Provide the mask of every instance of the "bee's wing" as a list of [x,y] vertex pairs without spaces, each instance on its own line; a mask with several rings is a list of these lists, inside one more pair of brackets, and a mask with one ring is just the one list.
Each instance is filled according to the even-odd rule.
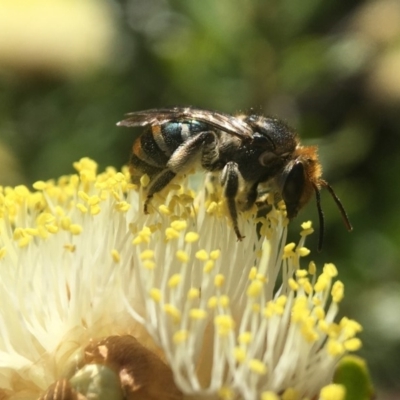
[[159,109],[153,109],[135,112],[127,114],[128,118],[117,123],[118,126],[125,126],[129,127],[142,126],[156,124],[162,124],[169,121],[176,120],[195,120],[206,123],[216,128],[244,139],[252,138],[252,134],[253,132],[250,126],[242,120],[231,115],[227,114],[188,107],[173,107],[175,108]]

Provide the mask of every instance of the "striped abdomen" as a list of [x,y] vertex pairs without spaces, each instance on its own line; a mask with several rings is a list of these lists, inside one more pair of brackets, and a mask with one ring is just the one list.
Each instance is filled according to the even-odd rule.
[[179,146],[181,146],[187,139],[196,135],[201,132],[211,130],[210,126],[205,123],[194,121],[182,121],[180,122],[170,122],[160,125],[154,125],[147,128],[141,136],[136,139],[134,143],[130,160],[130,171],[133,183],[138,183],[140,178],[143,174],[147,174],[151,178],[164,170],[171,156]]

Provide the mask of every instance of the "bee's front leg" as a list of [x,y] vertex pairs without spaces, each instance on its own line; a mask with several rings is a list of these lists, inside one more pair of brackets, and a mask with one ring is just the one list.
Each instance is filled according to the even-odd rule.
[[239,242],[245,238],[241,234],[238,227],[238,215],[237,210],[236,197],[238,193],[239,187],[239,182],[240,172],[238,168],[238,164],[232,161],[227,163],[223,169],[221,176],[221,181],[226,199],[234,230]]

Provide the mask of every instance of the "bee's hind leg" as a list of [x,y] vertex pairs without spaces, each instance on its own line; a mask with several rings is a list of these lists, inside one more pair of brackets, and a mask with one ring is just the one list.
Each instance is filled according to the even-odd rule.
[[221,177],[221,183],[223,187],[223,191],[226,198],[228,208],[233,225],[234,230],[237,237],[238,241],[240,241],[244,239],[239,230],[238,223],[238,217],[236,201],[236,197],[238,193],[239,187],[239,180],[240,172],[237,163],[231,161],[226,164],[222,172]]
[[176,173],[179,173],[192,165],[201,153],[201,159],[203,167],[208,170],[207,166],[204,165],[203,160],[206,160],[207,165],[216,161],[218,157],[218,151],[216,154],[217,137],[213,131],[203,131],[191,137],[178,147],[171,156],[167,164],[168,168]]
[[154,194],[160,191],[167,186],[176,175],[173,171],[172,171],[168,169],[159,173],[151,182],[147,192],[147,196],[144,205],[144,213],[148,215],[148,206]]

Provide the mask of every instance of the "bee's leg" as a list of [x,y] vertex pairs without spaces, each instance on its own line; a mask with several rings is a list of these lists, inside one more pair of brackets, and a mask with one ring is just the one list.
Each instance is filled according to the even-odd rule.
[[222,184],[228,207],[229,212],[232,220],[234,230],[238,240],[240,241],[244,239],[239,230],[238,225],[238,217],[236,201],[236,197],[238,193],[239,187],[239,180],[240,174],[237,163],[233,162],[228,162],[225,166],[222,172],[221,177],[221,184]]
[[217,138],[214,132],[210,131],[205,131],[193,136],[188,139],[176,149],[169,159],[165,170],[161,172],[152,179],[144,206],[144,212],[148,214],[148,206],[154,194],[160,191],[169,184],[172,179],[179,173],[187,167],[191,165],[200,152],[204,151],[204,145],[208,149],[212,142],[215,148]]
[[213,131],[204,131],[206,132],[201,132],[196,135],[189,138],[174,151],[167,164],[168,168],[176,173],[180,172],[192,164],[194,160],[198,157],[199,153],[210,152],[210,147],[216,147],[217,137]]
[[258,182],[255,183],[251,182],[244,182],[243,187],[241,187],[240,193],[238,197],[237,195],[236,202],[238,207],[240,211],[246,211],[250,210],[256,201],[258,194]]
[[173,171],[167,169],[163,171],[152,180],[149,187],[147,192],[147,196],[144,205],[144,213],[148,215],[148,206],[154,194],[160,191],[170,183],[171,181],[176,175]]
[[224,165],[222,163],[219,159],[219,155],[218,138],[214,132],[208,132],[208,134],[205,138],[202,150],[201,163],[203,168],[209,171],[213,171],[222,169]]

